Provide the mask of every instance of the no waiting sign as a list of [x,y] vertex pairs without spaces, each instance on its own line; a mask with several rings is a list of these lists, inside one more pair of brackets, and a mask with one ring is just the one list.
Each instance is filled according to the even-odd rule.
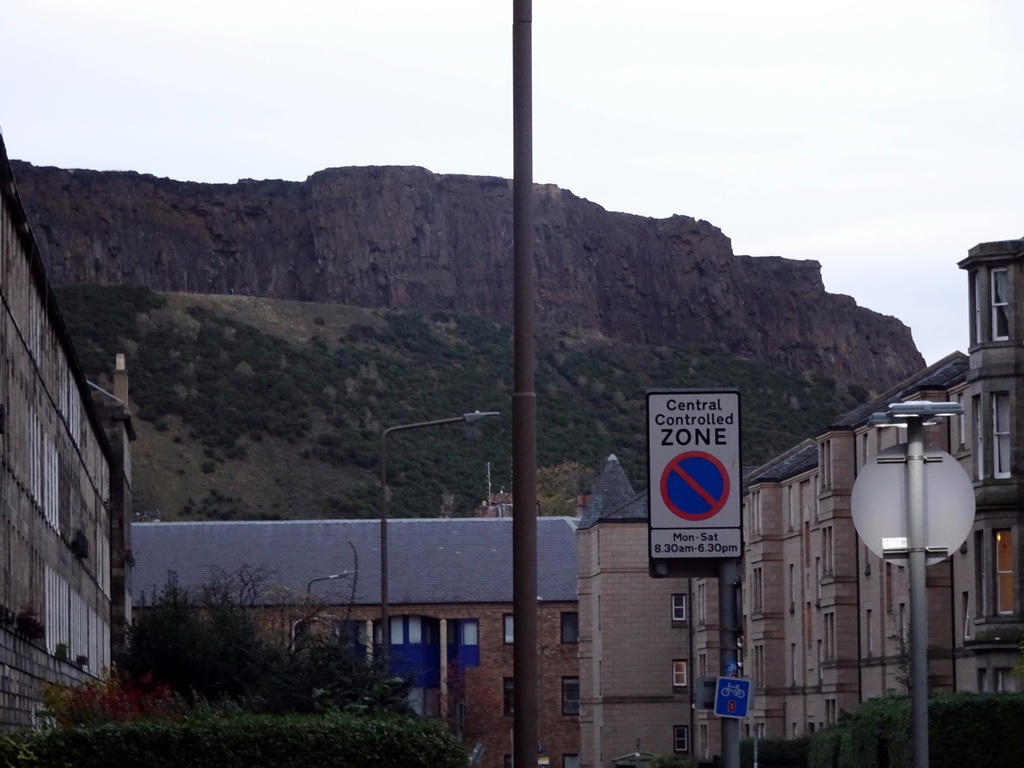
[[649,392],[647,396],[649,537],[651,561],[740,557],[742,546],[741,519],[740,400],[736,390],[684,390],[671,392]]

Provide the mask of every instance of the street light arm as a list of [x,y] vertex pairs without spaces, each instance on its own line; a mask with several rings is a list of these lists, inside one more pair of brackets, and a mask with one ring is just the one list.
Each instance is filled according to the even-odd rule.
[[386,450],[387,438],[391,433],[454,423],[463,422],[473,423],[485,417],[501,415],[499,412],[482,412],[478,410],[458,416],[393,426],[384,429],[381,433],[380,458],[380,585],[382,653],[386,662],[390,653],[389,579],[388,568],[388,533],[387,458]]

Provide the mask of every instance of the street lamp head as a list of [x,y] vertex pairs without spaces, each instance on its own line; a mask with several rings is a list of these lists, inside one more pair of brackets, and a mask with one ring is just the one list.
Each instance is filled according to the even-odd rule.
[[482,412],[476,409],[476,411],[464,414],[463,418],[466,422],[471,423],[475,422],[483,418],[500,415],[500,412],[494,411]]
[[907,401],[891,403],[884,410],[873,414],[868,422],[874,426],[890,426],[905,427],[911,419],[920,419],[922,424],[928,426],[940,423],[942,418],[960,415],[964,413],[963,405],[955,402]]

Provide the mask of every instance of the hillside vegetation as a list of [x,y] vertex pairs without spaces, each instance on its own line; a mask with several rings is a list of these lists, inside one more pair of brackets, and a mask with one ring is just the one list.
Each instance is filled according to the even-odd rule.
[[[165,519],[265,519],[374,517],[379,509],[380,434],[388,426],[447,417],[474,410],[502,412],[499,418],[398,433],[388,439],[388,478],[393,516],[435,516],[444,503],[458,515],[470,514],[489,490],[511,490],[512,330],[471,315],[385,311],[245,297],[155,293],[143,287],[69,284],[54,289],[85,373],[94,382],[108,382],[116,352],[126,353],[138,440],[134,447],[135,511]],[[867,396],[863,391],[838,391],[832,379],[819,371],[796,376],[740,360],[715,347],[680,349],[631,346],[573,332],[546,329],[539,332],[537,379],[541,513],[565,514],[610,453],[615,453],[638,490],[645,486],[645,393],[649,388],[737,387],[742,398],[744,464],[755,465],[820,429]]]

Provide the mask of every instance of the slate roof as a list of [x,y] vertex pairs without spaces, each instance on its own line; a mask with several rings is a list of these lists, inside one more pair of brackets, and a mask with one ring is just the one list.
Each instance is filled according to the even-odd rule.
[[[172,570],[184,588],[198,587],[218,569],[230,574],[244,566],[264,572],[268,583],[279,584],[303,595],[311,579],[347,571],[356,574],[354,604],[380,604],[380,537],[378,520],[318,520],[306,521],[184,522],[132,524],[132,540],[136,564],[132,574],[134,602],[139,604],[163,588]],[[512,602],[512,519],[436,519],[397,519],[388,521],[389,602],[393,604],[426,603]],[[577,600],[577,556],[574,517],[540,517],[537,526],[538,593],[544,601]],[[347,578],[317,582],[312,588],[317,597],[328,603],[349,603],[352,586]]]
[[866,422],[873,413],[881,411],[890,403],[914,399],[914,395],[927,390],[946,390],[965,380],[969,367],[969,357],[961,352],[954,352],[910,377],[873,400],[858,407],[841,417],[828,428],[851,428],[859,426]]
[[580,529],[589,529],[599,522],[616,521],[634,522],[648,520],[646,492],[636,492],[614,454],[608,458],[604,467],[596,479],[592,488],[591,497],[584,510],[579,523]]
[[749,486],[762,482],[778,482],[802,473],[816,467],[818,462],[818,445],[816,441],[808,439],[753,471],[745,477],[744,486]]

